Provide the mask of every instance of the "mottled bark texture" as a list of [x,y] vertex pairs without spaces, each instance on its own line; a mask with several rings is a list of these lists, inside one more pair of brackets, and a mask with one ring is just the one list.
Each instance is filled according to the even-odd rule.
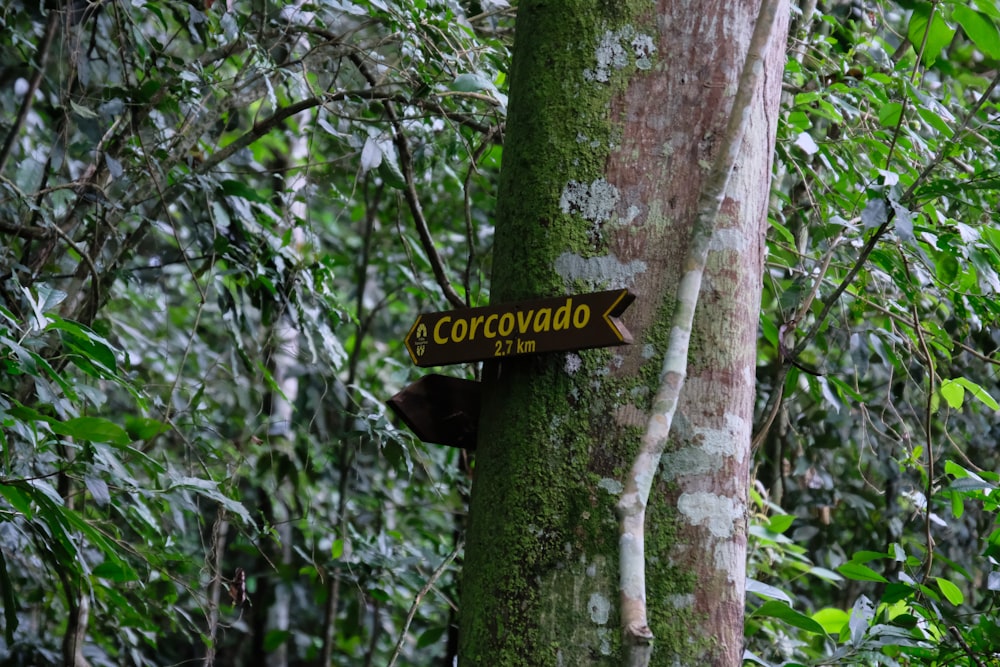
[[[496,236],[492,302],[626,286],[639,297],[623,318],[637,341],[629,347],[503,360],[487,364],[463,583],[460,658],[462,665],[621,665],[618,599],[618,541],[615,508],[658,387],[673,306],[702,183],[713,162],[727,120],[758,8],[757,2],[663,0],[659,2],[520,2]],[[649,624],[657,639],[651,665],[739,665],[741,656],[749,442],[754,385],[755,347],[770,172],[788,9],[781,7],[759,94],[723,208],[703,284],[691,344],[687,381],[647,511],[646,553]]]

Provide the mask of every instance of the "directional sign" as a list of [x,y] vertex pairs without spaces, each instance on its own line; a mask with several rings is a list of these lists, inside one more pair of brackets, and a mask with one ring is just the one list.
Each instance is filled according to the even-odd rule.
[[422,442],[446,445],[470,450],[475,448],[479,417],[481,389],[480,382],[431,374],[406,387],[386,402]]
[[501,358],[510,356],[628,344],[632,342],[631,334],[617,318],[636,298],[628,290],[621,289],[484,307],[440,312],[419,315],[404,341],[413,363],[425,367]]

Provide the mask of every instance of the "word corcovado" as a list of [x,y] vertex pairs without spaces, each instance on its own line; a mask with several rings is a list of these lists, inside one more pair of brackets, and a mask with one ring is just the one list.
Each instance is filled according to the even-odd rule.
[[447,311],[419,315],[404,340],[412,361],[419,366],[432,366],[477,361],[509,356],[627,344],[633,342],[630,333],[617,318],[635,298],[629,290],[620,289],[477,308]]

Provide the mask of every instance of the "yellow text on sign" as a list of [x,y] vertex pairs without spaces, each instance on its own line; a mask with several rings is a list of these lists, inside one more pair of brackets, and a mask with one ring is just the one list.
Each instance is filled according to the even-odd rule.
[[433,327],[433,341],[438,344],[459,343],[467,340],[472,342],[478,336],[484,339],[505,338],[516,333],[520,335],[585,328],[590,320],[590,307],[585,304],[578,304],[574,309],[571,297],[567,298],[564,305],[555,309],[547,308],[534,309],[483,316],[474,316],[469,318],[446,316],[441,318]]

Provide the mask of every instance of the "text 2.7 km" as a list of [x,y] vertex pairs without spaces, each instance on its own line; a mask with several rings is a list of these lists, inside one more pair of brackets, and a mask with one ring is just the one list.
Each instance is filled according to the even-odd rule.
[[511,339],[495,341],[495,356],[499,357],[512,354],[529,354],[535,352],[536,344],[535,340],[523,340],[519,338],[514,340]]

